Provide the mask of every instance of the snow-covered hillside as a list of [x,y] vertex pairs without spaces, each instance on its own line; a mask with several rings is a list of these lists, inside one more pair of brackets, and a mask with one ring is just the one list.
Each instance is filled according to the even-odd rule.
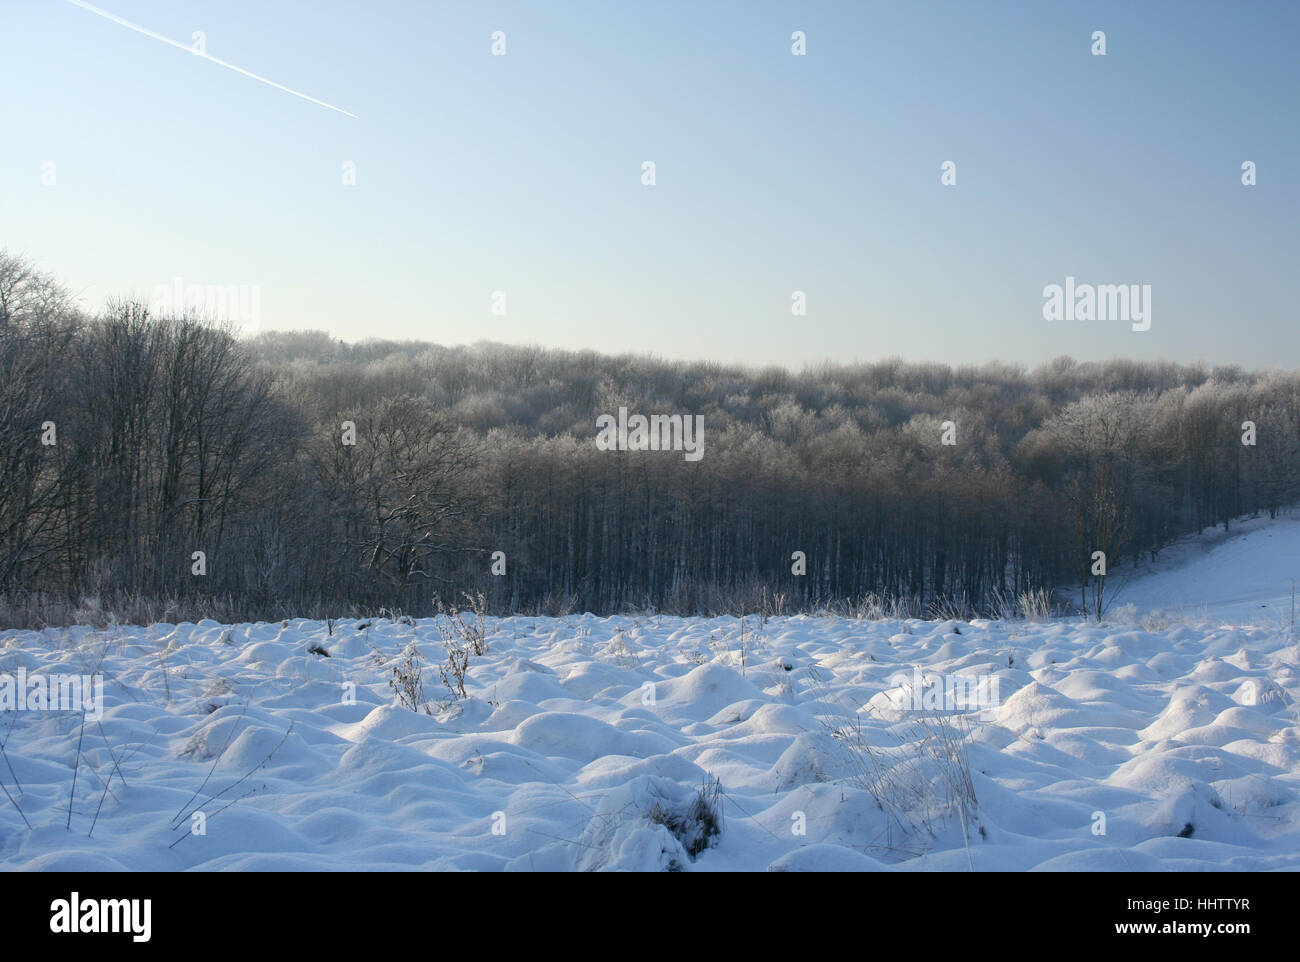
[[[1088,626],[1081,623],[854,621],[836,618],[712,619],[576,616],[488,620],[488,652],[470,658],[466,699],[452,699],[433,664],[446,656],[433,621],[317,622],[4,632],[0,639],[0,673],[103,674],[103,716],[27,711],[4,713],[0,780],[13,799],[0,798],[0,865],[13,869],[685,869],[1114,870],[1300,867],[1300,749],[1295,706],[1300,648],[1275,628]],[[997,705],[953,714],[927,708],[927,699],[960,674],[996,685]],[[387,681],[412,640],[423,657],[422,684],[433,715],[401,708]],[[706,804],[717,778],[722,831],[715,835]]]
[[1227,533],[1221,527],[1184,540],[1161,552],[1157,562],[1135,572],[1116,572],[1115,606],[1133,605],[1140,612],[1170,612],[1182,619],[1203,619],[1226,624],[1263,624],[1291,628],[1293,579],[1300,587],[1300,518],[1283,517],[1273,520],[1262,517],[1233,525]]

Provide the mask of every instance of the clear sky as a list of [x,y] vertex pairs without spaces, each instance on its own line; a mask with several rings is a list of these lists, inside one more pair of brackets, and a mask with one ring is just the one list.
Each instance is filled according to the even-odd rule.
[[[189,47],[201,30],[207,54],[358,115],[350,118],[115,23],[66,0],[0,0],[0,244],[66,281],[89,307],[172,283],[259,286],[262,329],[323,328],[344,339],[415,338],[450,344],[487,340],[759,364],[870,360],[889,355],[954,363],[1124,356],[1294,367],[1300,358],[1296,284],[1300,255],[1300,2],[1077,2],[659,2],[532,0],[518,3],[291,0],[97,0],[95,6]],[[1123,321],[1044,321],[1043,289],[1070,276],[1085,284],[1151,284],[1151,330],[1139,334]],[[806,292],[807,316],[791,315],[792,291]],[[1091,55],[1093,30],[1106,31],[1106,56]],[[956,187],[940,183],[943,162],[956,163]],[[1256,186],[1242,186],[1242,162],[1256,163]],[[506,316],[492,314],[492,291],[506,292]],[[791,54],[795,30],[806,33],[806,56]],[[506,55],[492,55],[492,32],[505,32]],[[655,162],[656,186],[642,186],[645,160]],[[347,161],[356,164],[356,186],[342,184]]]

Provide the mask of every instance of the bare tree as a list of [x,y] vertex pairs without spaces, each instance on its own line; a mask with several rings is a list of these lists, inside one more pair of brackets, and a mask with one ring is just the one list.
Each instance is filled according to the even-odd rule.
[[71,312],[71,298],[65,287],[52,277],[37,270],[24,259],[0,249],[0,328],[23,325],[64,316]]

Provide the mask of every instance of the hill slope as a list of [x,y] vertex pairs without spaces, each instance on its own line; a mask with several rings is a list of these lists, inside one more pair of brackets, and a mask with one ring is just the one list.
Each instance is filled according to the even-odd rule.
[[1113,595],[1116,606],[1134,605],[1141,612],[1161,612],[1194,617],[1203,615],[1214,623],[1276,625],[1290,624],[1293,580],[1300,586],[1300,518],[1285,517],[1274,520],[1259,518],[1242,523],[1226,533],[1221,530],[1186,539],[1163,552],[1155,565],[1140,569],[1121,580]]

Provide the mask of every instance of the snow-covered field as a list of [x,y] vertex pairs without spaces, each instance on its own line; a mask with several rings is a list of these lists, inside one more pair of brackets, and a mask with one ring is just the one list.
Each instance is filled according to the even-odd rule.
[[[103,674],[103,715],[21,710],[1,713],[0,865],[9,869],[262,869],[1007,870],[1300,869],[1300,733],[1297,729],[1300,648],[1282,624],[1149,623],[859,621],[828,617],[690,619],[653,616],[488,619],[488,652],[470,658],[466,699],[454,699],[437,676],[445,651],[434,621],[308,622],[223,626],[215,623],[0,633],[0,673],[36,675]],[[421,652],[429,715],[400,706],[388,679],[412,640]],[[932,685],[966,676],[997,692],[991,707],[935,710]],[[716,778],[722,830],[715,835],[700,795],[711,796]],[[1274,526],[1264,545],[1295,538],[1293,526]],[[1169,587],[1155,597],[1190,602]],[[907,700],[920,671],[919,704]],[[1236,545],[1238,570],[1253,563]]]

